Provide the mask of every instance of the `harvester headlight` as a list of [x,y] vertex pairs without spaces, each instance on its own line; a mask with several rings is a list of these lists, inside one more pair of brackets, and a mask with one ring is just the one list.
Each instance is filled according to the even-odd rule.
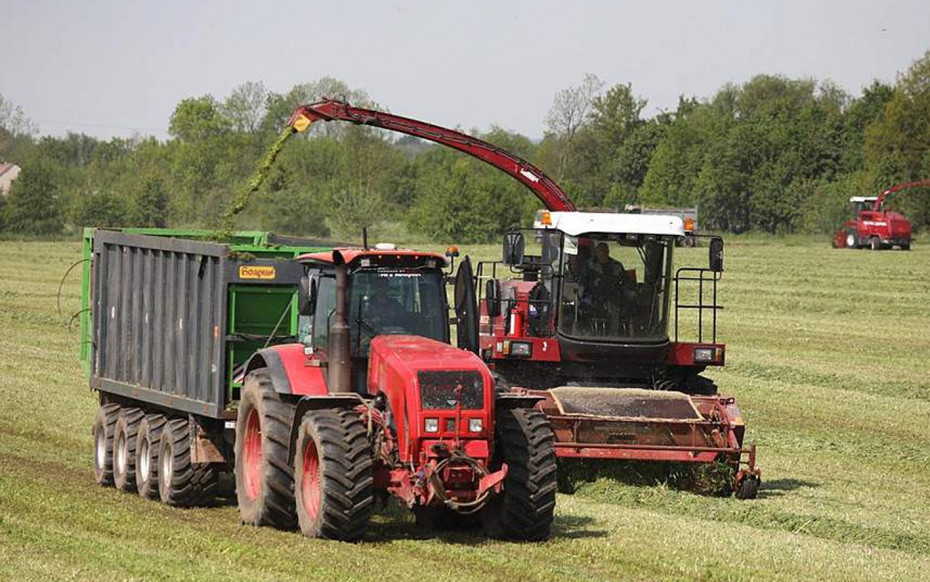
[[424,428],[425,432],[430,433],[438,433],[439,429],[439,420],[436,418],[426,418],[424,424]]
[[694,361],[703,363],[708,362],[713,362],[714,360],[715,352],[714,348],[705,348],[699,347],[694,349]]
[[510,347],[510,355],[517,357],[531,357],[532,353],[532,344],[528,342],[511,342]]
[[468,428],[469,432],[476,433],[480,433],[483,428],[483,422],[481,418],[470,418],[468,421]]

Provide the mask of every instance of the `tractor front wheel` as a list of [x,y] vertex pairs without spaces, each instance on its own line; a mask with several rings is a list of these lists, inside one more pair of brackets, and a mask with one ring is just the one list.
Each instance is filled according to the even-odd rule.
[[237,501],[241,519],[244,524],[256,526],[271,526],[279,529],[292,530],[296,525],[293,467],[289,461],[288,451],[295,411],[295,405],[284,401],[274,389],[269,373],[266,369],[258,369],[249,373],[244,382],[237,417],[235,449],[235,474]]
[[297,438],[295,458],[295,492],[298,521],[303,535],[312,538],[323,538],[355,542],[363,536],[371,515],[374,499],[372,466],[373,462],[366,427],[357,411],[324,409],[309,412],[302,418]]
[[492,498],[482,511],[484,526],[489,536],[498,538],[533,541],[546,539],[549,535],[553,518],[557,485],[557,474],[554,435],[544,415],[536,409],[499,410],[496,429],[495,459],[491,466],[496,469],[506,463],[508,471],[503,483],[503,492]]
[[857,236],[853,233],[848,233],[846,237],[846,248],[854,249],[858,247],[857,240]]

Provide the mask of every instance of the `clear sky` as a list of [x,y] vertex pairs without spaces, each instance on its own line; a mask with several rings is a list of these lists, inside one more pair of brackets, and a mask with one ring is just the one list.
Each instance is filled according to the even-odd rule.
[[586,73],[595,73],[608,85],[631,82],[636,93],[649,100],[648,114],[675,107],[679,94],[709,97],[726,82],[742,83],[758,72],[832,80],[854,95],[875,78],[890,82],[930,48],[930,0],[862,1],[723,1],[635,2],[579,0],[561,2],[464,0],[411,2],[346,0],[341,2],[205,0],[101,1],[0,0],[0,94],[22,107],[44,132],[59,135],[70,129],[101,137],[139,132],[164,138],[172,108],[183,98],[209,93],[220,99],[245,80],[263,81],[270,90],[285,92],[296,84],[329,75],[368,91],[374,100],[398,113],[449,126],[486,129],[494,123],[536,138],[543,134],[545,115],[556,91],[579,82]]

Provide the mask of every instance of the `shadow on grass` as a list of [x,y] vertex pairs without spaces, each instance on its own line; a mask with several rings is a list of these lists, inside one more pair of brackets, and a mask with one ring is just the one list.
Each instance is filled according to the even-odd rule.
[[[482,530],[479,520],[471,520],[448,529],[428,529],[416,524],[412,513],[392,500],[386,507],[376,511],[365,538],[366,542],[379,542],[388,543],[401,540],[434,540],[442,543],[472,546],[479,546],[492,540]],[[608,536],[606,530],[594,528],[595,519],[589,517],[569,515],[556,515],[552,525],[550,540],[597,538]]]
[[760,485],[758,495],[759,498],[772,498],[782,496],[789,492],[804,488],[816,488],[822,486],[818,482],[788,478],[784,478],[768,481],[763,479]]

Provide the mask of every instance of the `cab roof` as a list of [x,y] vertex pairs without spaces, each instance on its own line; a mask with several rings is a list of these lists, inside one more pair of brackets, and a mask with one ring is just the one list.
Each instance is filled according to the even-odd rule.
[[367,258],[380,260],[394,257],[410,263],[421,262],[416,259],[435,259],[439,261],[439,266],[444,265],[446,258],[438,253],[423,252],[406,249],[393,249],[387,250],[383,249],[343,248],[306,254],[298,256],[298,261],[329,264],[333,264],[333,252],[337,250],[342,254],[347,265],[362,259]]
[[573,237],[591,233],[620,234],[649,234],[658,235],[681,236],[685,234],[683,220],[678,216],[655,214],[650,215],[621,213],[569,212],[554,211],[549,213],[551,224],[545,224],[537,218],[533,226],[538,229],[558,230]]

